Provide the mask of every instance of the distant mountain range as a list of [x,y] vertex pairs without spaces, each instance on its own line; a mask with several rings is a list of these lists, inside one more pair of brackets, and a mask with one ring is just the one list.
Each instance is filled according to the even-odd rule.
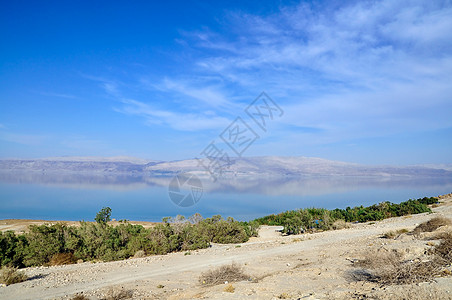
[[[403,166],[389,166],[367,165],[328,160],[319,158],[305,157],[289,157],[267,156],[265,157],[233,158],[229,167],[223,171],[225,177],[244,177],[265,176],[271,177],[298,176],[330,176],[334,175],[351,176],[388,176],[441,177],[452,177],[452,164]],[[88,174],[117,175],[164,176],[171,176],[180,172],[195,172],[202,176],[209,176],[196,159],[173,161],[155,161],[126,157],[97,158],[93,157],[57,157],[42,159],[6,159],[0,160],[0,172],[23,172]]]

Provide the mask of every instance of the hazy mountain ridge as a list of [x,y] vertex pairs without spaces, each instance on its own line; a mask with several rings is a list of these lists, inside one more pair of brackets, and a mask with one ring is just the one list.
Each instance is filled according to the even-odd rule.
[[[226,176],[254,176],[258,175],[273,176],[335,175],[358,176],[423,176],[452,177],[452,164],[405,166],[371,166],[345,162],[335,161],[320,158],[304,157],[286,157],[268,156],[264,157],[233,158],[229,167],[223,169]],[[170,176],[177,173],[190,171],[199,173],[206,172],[196,159],[173,161],[155,161],[138,159],[127,157],[101,158],[91,157],[62,157],[60,158],[34,159],[8,159],[0,160],[0,171],[7,172],[23,171],[32,172],[57,172],[109,174],[133,174],[145,176],[166,175]]]

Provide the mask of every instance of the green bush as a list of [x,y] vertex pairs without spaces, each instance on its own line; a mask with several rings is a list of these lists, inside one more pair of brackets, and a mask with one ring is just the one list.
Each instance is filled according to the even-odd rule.
[[333,223],[337,220],[343,220],[347,222],[363,222],[376,221],[391,217],[422,213],[431,211],[428,205],[436,203],[438,199],[433,197],[425,197],[415,200],[410,200],[396,204],[389,202],[385,202],[367,207],[361,206],[352,208],[328,210],[321,208],[311,208],[288,211],[275,215],[271,215],[256,219],[255,222],[261,225],[278,225],[284,227],[283,232],[287,234],[296,234],[307,231],[320,230],[329,230],[333,228]]
[[105,224],[110,221],[111,221],[111,208],[109,207],[103,207],[96,215],[95,220],[96,222],[101,224]]
[[24,235],[17,235],[12,231],[3,232],[5,233],[0,232],[0,267],[7,266],[24,267],[23,261],[24,257],[24,248],[28,245],[28,241]]
[[76,228],[70,227],[63,224],[55,224],[53,225],[32,225],[29,227],[29,231],[25,236],[28,245],[24,249],[24,253],[23,264],[26,266],[33,266],[47,264],[53,255],[60,253],[71,252],[67,247],[68,243],[66,241],[72,241],[74,237]]

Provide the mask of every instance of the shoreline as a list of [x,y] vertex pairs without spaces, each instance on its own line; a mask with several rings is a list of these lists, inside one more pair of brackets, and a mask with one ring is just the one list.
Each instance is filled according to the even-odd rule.
[[[79,221],[57,220],[30,219],[17,219],[14,218],[10,219],[0,219],[0,232],[11,230],[17,233],[22,233],[27,231],[29,225],[39,225],[48,224],[52,225],[57,223],[62,224],[73,226],[78,226],[80,222],[95,223],[95,221],[87,221],[83,220]],[[127,222],[133,225],[140,225],[145,228],[149,228],[154,226],[157,224],[161,224],[164,222],[137,221],[127,220]],[[444,199],[452,198],[452,193],[435,196],[430,197],[438,198],[438,202]],[[109,225],[116,226],[122,223],[114,219],[108,223]],[[277,215],[285,212],[281,211],[269,215],[263,216],[254,220],[262,219],[271,215]],[[253,220],[249,220],[245,222],[249,222]]]
[[[63,224],[71,226],[79,226],[80,222],[95,223],[95,221],[72,221],[50,220],[46,220],[24,219],[0,219],[0,232],[4,232],[10,230],[14,231],[16,233],[22,233],[27,232],[28,226],[33,225],[38,225],[51,224],[49,225],[58,224]],[[161,222],[134,221],[129,221],[127,222],[133,225],[140,225],[145,228],[149,228],[161,223]],[[110,225],[116,226],[122,223],[115,220],[108,223]]]

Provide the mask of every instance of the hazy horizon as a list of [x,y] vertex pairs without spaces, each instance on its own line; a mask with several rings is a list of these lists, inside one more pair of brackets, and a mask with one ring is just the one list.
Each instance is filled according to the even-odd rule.
[[[29,160],[31,161],[36,160],[61,161],[59,160],[78,161],[84,161],[88,162],[91,161],[96,162],[94,161],[102,162],[100,161],[111,162],[130,162],[138,164],[146,164],[152,162],[157,162],[161,163],[170,162],[189,161],[198,159],[196,157],[167,160],[123,155],[118,156],[65,156],[43,157],[0,157],[0,160]],[[452,162],[430,163],[402,164],[401,163],[385,164],[359,163],[352,161],[335,160],[323,157],[305,156],[301,155],[297,156],[291,155],[283,156],[285,155],[259,155],[255,156],[230,157],[234,160],[241,159],[272,158],[300,158],[320,160],[326,161],[361,165],[366,166],[391,166],[395,167],[399,166],[403,167],[404,166],[432,166],[439,167],[452,165]]]

